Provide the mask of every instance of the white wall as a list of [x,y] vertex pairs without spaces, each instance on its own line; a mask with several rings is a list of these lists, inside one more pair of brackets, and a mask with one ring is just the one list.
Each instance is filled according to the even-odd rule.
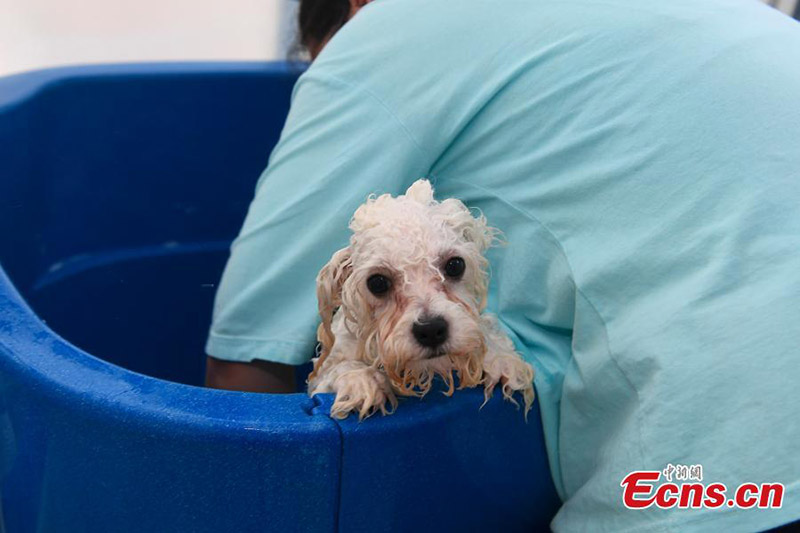
[[[169,60],[259,60],[284,58],[294,30],[294,13],[298,2],[291,0],[0,0],[0,75],[55,65],[107,62]],[[799,0],[762,0],[787,13],[793,13]]]
[[292,37],[294,9],[297,3],[291,0],[0,0],[0,75],[48,66],[83,63],[170,60],[259,60],[283,58]]

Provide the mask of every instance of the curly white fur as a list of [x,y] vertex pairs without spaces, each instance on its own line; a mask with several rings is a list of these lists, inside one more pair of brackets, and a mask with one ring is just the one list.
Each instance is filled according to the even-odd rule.
[[[434,201],[432,185],[426,180],[418,180],[402,195],[395,198],[387,194],[370,198],[355,213],[350,223],[353,233],[349,246],[336,252],[317,278],[317,290],[321,323],[317,331],[321,349],[309,379],[309,394],[336,392],[336,398],[331,411],[331,417],[344,418],[355,411],[361,420],[375,412],[390,413],[397,407],[397,396],[425,396],[437,375],[448,385],[448,396],[455,390],[454,372],[460,388],[484,385],[487,401],[497,384],[501,384],[504,397],[512,401],[514,391],[522,391],[526,417],[533,401],[533,369],[515,352],[512,341],[500,330],[493,316],[484,313],[488,286],[487,261],[483,255],[495,239],[496,231],[488,226],[483,216],[474,216],[464,204],[456,199]],[[448,324],[447,341],[435,348],[423,346],[411,331],[414,324],[431,316],[442,317]],[[390,280],[390,291],[377,296],[368,289],[367,280],[377,273]],[[466,267],[463,274],[455,279],[443,273],[445,263],[455,257],[462,258]]]

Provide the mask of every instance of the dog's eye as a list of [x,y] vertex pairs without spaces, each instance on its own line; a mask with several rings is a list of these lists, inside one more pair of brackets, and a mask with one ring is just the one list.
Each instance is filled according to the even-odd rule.
[[445,275],[451,278],[460,278],[463,274],[465,270],[466,266],[464,259],[460,257],[451,257],[447,262],[444,267],[444,271]]
[[372,294],[379,296],[386,294],[389,290],[391,286],[390,280],[386,277],[382,275],[378,274],[374,274],[367,279],[367,287]]

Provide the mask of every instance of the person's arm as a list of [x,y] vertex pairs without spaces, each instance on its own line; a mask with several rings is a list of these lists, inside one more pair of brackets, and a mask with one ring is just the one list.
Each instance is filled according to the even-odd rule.
[[205,383],[206,387],[213,388],[248,392],[291,393],[296,391],[294,366],[262,360],[246,362],[225,361],[208,356],[206,360],[206,370]]
[[348,221],[357,207],[372,193],[401,193],[410,183],[426,174],[431,163],[393,112],[373,94],[339,80],[308,72],[296,85],[287,122],[267,168],[258,183],[244,226],[234,244],[216,297],[213,322],[206,347],[209,356],[206,383],[211,387],[269,392],[285,392],[293,389],[293,378],[287,365],[303,364],[312,358],[318,321],[315,282],[318,272],[336,250],[348,244]]

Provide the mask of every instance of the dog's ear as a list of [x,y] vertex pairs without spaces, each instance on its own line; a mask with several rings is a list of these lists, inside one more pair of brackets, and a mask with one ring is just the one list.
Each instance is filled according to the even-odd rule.
[[309,379],[313,377],[331,350],[335,341],[335,337],[332,331],[332,321],[335,310],[341,305],[342,286],[352,270],[351,259],[351,248],[347,247],[335,252],[331,259],[321,270],[317,278],[317,293],[319,313],[321,320],[317,333],[317,339],[322,347],[318,361]]

